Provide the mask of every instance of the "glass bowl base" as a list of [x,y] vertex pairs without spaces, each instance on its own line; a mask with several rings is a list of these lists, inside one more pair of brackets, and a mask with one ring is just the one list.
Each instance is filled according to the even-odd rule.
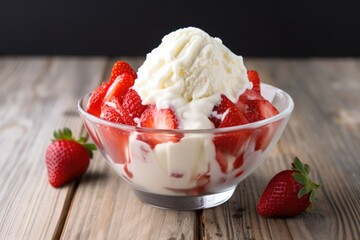
[[226,191],[219,193],[212,194],[200,196],[176,196],[162,195],[150,193],[145,192],[137,190],[133,190],[136,196],[143,202],[155,207],[159,208],[177,210],[192,210],[209,208],[217,206],[225,202],[230,199],[234,192],[236,188],[235,187]]

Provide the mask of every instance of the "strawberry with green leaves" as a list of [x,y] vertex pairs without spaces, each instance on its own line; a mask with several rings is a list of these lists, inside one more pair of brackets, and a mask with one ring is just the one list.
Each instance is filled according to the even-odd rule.
[[257,207],[258,214],[264,217],[293,217],[305,211],[310,211],[315,200],[316,190],[320,188],[320,185],[311,181],[309,177],[310,167],[306,164],[304,165],[296,156],[292,165],[292,170],[284,170],[273,177],[268,184],[259,200]]
[[93,156],[93,151],[96,150],[96,146],[93,144],[87,143],[87,138],[81,137],[77,140],[73,138],[71,130],[69,128],[65,128],[62,130],[57,131],[59,132],[54,131],[54,138],[51,143],[48,147],[46,151],[46,163],[49,181],[52,186],[57,187],[61,187],[66,183],[84,174],[88,168],[90,160]]

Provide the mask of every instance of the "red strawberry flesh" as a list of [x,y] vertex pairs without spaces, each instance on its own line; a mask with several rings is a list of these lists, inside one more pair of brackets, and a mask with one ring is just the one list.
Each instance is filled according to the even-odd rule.
[[137,74],[136,73],[131,67],[129,64],[123,61],[118,61],[114,63],[109,81],[110,84],[112,84],[119,75],[126,73],[132,76],[133,79],[135,79],[137,78]]
[[87,112],[94,115],[99,117],[101,113],[101,107],[103,103],[104,99],[105,96],[110,86],[110,84],[104,82],[101,86],[97,87],[91,95],[89,99]]
[[[149,128],[164,129],[178,129],[178,121],[173,110],[169,108],[167,109],[159,109],[154,105],[149,105],[142,115],[139,121],[141,127]],[[140,140],[147,142],[153,149],[157,144],[167,142],[176,142],[180,141],[182,134],[175,134],[170,133],[166,134],[165,133],[149,132],[144,132],[139,136]]]
[[125,108],[120,104],[118,99],[114,95],[112,98],[103,105],[102,112],[100,116],[102,119],[107,120],[112,122],[135,126],[136,125],[126,108]]
[[248,70],[247,73],[249,80],[252,82],[253,86],[252,90],[253,90],[259,94],[260,94],[260,79],[258,74],[257,71],[253,70]]
[[123,106],[129,113],[131,117],[136,118],[140,118],[142,113],[144,112],[147,107],[147,106],[142,105],[142,101],[140,97],[137,92],[133,89],[129,89],[127,93],[125,95],[123,101]]
[[120,103],[122,103],[124,96],[128,91],[130,87],[132,87],[134,84],[135,78],[131,75],[127,73],[120,74],[112,84],[108,90],[105,97],[105,101],[107,101],[113,97],[114,97],[118,98]]

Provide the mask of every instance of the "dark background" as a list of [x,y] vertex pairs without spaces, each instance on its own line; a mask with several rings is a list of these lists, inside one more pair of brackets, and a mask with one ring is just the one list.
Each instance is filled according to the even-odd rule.
[[251,56],[270,56],[293,57],[322,56],[360,56],[360,1],[270,1],[179,1],[139,1],[126,1],[64,0],[60,1],[48,0],[0,0],[0,55],[25,55],[29,54],[42,55],[58,54],[65,55],[134,55],[143,56],[160,43],[162,36],[181,27],[194,26],[201,28],[213,36],[221,38],[226,46],[238,55]]

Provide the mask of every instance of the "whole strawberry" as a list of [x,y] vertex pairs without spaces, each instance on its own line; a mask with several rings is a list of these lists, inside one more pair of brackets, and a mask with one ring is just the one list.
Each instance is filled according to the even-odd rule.
[[70,129],[65,128],[62,130],[57,131],[59,132],[54,131],[54,138],[51,143],[48,147],[46,153],[46,163],[48,174],[48,178],[51,185],[55,187],[59,187],[68,182],[84,174],[88,168],[90,159],[93,156],[92,151],[96,149],[95,145],[87,143],[87,138],[82,137],[78,140],[73,139],[72,133]]
[[292,165],[292,170],[286,170],[279,173],[272,178],[265,189],[257,205],[258,214],[264,217],[293,217],[305,211],[310,211],[315,198],[316,189],[320,189],[320,185],[312,182],[308,176],[310,169],[307,164],[304,165],[296,156]]

